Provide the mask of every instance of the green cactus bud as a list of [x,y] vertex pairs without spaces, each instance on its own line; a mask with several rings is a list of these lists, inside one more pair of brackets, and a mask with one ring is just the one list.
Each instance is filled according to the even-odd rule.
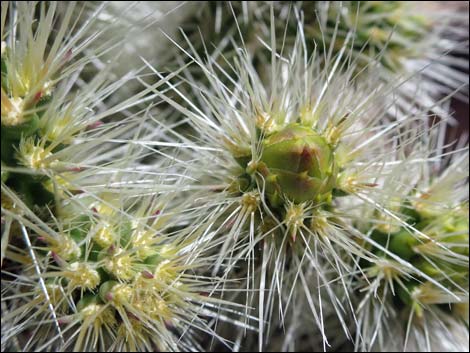
[[73,223],[73,227],[70,231],[70,235],[75,242],[79,243],[83,241],[86,237],[90,229],[91,225],[91,218],[88,216],[84,215],[80,215]]
[[413,262],[413,266],[414,266],[421,271],[427,275],[434,278],[438,278],[442,277],[442,268],[433,266],[431,263],[423,258],[419,258],[414,261]]
[[414,208],[413,204],[409,201],[405,201],[401,208],[400,212],[405,219],[406,219],[408,224],[415,224],[420,223],[422,219],[421,216],[418,211]]
[[418,286],[418,283],[414,282],[405,282],[405,285],[406,289],[401,286],[397,286],[396,290],[397,290],[398,297],[402,302],[404,304],[410,306],[413,304],[413,300],[411,296],[412,291]]
[[425,219],[417,225],[417,228],[422,230],[432,238],[442,243],[447,246],[453,251],[460,254],[469,256],[469,250],[468,243],[469,239],[468,222],[468,217],[465,212],[461,212],[458,210],[453,211],[453,212]]
[[[444,237],[441,242],[451,244],[451,248],[452,250],[457,253],[468,256],[469,254],[469,220],[467,215],[462,213],[454,215],[447,220],[443,225],[446,234],[451,234]],[[463,246],[457,246],[461,244]]]
[[414,236],[404,229],[399,232],[393,235],[391,238],[389,246],[389,250],[400,257],[405,260],[409,260],[416,254],[412,247],[419,244],[419,240]]
[[125,220],[125,221],[121,223],[118,227],[119,241],[121,247],[127,247],[129,243],[133,234],[133,230],[132,223],[129,221]]
[[85,294],[79,301],[76,306],[77,307],[77,311],[79,312],[86,308],[87,306],[95,304],[99,304],[100,302],[99,298],[95,295],[89,294]]
[[277,205],[279,196],[283,195],[287,199],[296,203],[308,201],[318,202],[324,199],[326,195],[332,191],[335,184],[335,165],[333,149],[322,136],[310,128],[299,124],[290,124],[280,131],[274,133],[266,138],[263,143],[264,147],[261,159],[269,173],[266,179],[266,191],[272,203]]
[[12,186],[14,188],[21,193],[24,201],[29,207],[42,206],[47,204],[51,204],[54,200],[54,195],[45,189],[35,176],[25,175],[14,173],[13,172],[10,176],[8,181]]
[[455,283],[465,286],[468,278],[468,267],[464,265],[453,264],[449,263],[444,263],[432,264],[428,261],[422,258],[417,258],[412,264],[427,275],[433,278],[441,281],[441,283],[448,285],[453,285],[446,279],[449,279]]
[[7,119],[6,118],[4,122],[4,118],[2,115],[2,130],[6,139],[13,140],[18,140],[22,137],[27,137],[32,135],[39,130],[39,118],[37,114],[32,114],[21,119],[17,119],[18,123],[17,124]]
[[147,265],[152,269],[163,261],[163,257],[159,254],[155,254],[155,255],[150,256],[145,259],[144,262]]
[[6,182],[7,181],[9,176],[9,172],[5,170],[6,165],[2,162],[1,163],[1,180],[2,182]]
[[112,290],[118,283],[117,281],[110,280],[105,282],[100,286],[99,291],[99,295],[100,299],[104,302],[108,302],[111,299],[109,294],[110,294]]

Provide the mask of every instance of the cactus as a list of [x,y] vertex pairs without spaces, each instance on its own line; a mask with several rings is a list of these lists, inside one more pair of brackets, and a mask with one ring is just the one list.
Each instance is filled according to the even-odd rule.
[[[459,45],[460,25],[468,23],[468,15],[450,9],[441,12],[434,2],[418,13],[414,2],[374,2],[170,3],[112,3],[2,2],[2,243],[2,351],[163,351],[252,350],[312,351],[463,350],[468,344],[468,143],[464,135],[453,147],[445,142],[446,128],[455,122],[445,100],[451,97],[464,98],[467,79],[461,72],[462,63],[446,51]],[[174,30],[181,23],[181,36]]]

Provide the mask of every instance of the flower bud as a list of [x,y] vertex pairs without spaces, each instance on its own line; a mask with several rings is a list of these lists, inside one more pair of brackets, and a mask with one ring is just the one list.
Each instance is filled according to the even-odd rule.
[[416,245],[420,244],[419,240],[406,229],[402,229],[401,231],[397,233],[392,235],[389,246],[389,250],[401,257],[403,259],[408,261],[416,254],[413,249]]
[[326,195],[331,192],[335,184],[335,165],[333,149],[322,136],[310,128],[299,124],[292,124],[279,131],[274,133],[265,139],[263,152],[261,158],[268,170],[266,190],[271,201],[282,196],[295,203],[310,201],[320,202]]

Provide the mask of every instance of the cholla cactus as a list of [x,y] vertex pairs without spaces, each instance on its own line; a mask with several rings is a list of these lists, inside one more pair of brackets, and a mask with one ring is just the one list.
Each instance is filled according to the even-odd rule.
[[[178,188],[181,177],[159,181],[157,173],[149,171],[140,161],[147,154],[133,145],[145,132],[148,139],[158,136],[160,130],[147,132],[145,114],[134,115],[127,109],[153,97],[147,88],[114,106],[106,107],[105,99],[128,81],[128,77],[110,82],[110,66],[85,84],[78,79],[85,65],[113,47],[107,44],[97,52],[85,53],[96,35],[86,33],[100,9],[78,29],[73,26],[74,3],[69,6],[61,21],[56,14],[56,3],[2,3],[2,86],[2,226],[2,261],[4,277],[2,281],[2,349],[31,350],[158,350],[198,349],[189,327],[210,332],[210,328],[199,315],[209,316],[221,303],[208,297],[216,288],[210,287],[210,281],[198,276],[197,269],[207,260],[202,256],[196,258],[192,252],[190,217],[182,217],[181,207],[164,195],[152,200],[165,189]],[[129,116],[116,122],[110,121],[122,112]],[[52,38],[52,25],[58,25],[57,34]],[[181,233],[170,232],[171,227],[182,229]],[[164,82],[156,82],[152,90]],[[36,11],[39,25],[35,27]]]
[[[15,303],[16,309],[6,313],[4,320],[12,324],[4,332],[6,341],[23,336],[23,330],[40,329],[27,344],[18,342],[20,348],[26,350],[33,349],[42,350],[71,348],[75,351],[90,350],[112,350],[123,351],[197,349],[197,342],[189,334],[183,335],[190,327],[204,331],[212,331],[202,320],[194,320],[200,313],[211,317],[212,310],[220,305],[217,300],[211,300],[206,294],[214,290],[209,281],[196,275],[196,270],[206,262],[204,257],[194,257],[191,239],[184,234],[169,235],[168,229],[176,226],[181,215],[176,207],[172,209],[169,195],[155,202],[148,198],[136,205],[135,200],[121,201],[109,197],[104,201],[76,199],[63,210],[65,214],[59,221],[63,229],[44,231],[32,247],[37,253],[37,264],[25,263],[23,272],[16,275],[9,291],[16,287],[17,294],[5,295],[4,300]],[[42,288],[34,273],[34,264],[41,268]],[[51,321],[50,305],[54,307]],[[88,210],[81,209],[88,204]]]
[[[200,150],[183,148],[193,143],[183,137],[178,141],[182,149],[195,164],[191,169],[201,189],[197,200],[210,221],[202,225],[221,246],[217,249],[219,260],[213,265],[213,273],[229,278],[241,264],[246,263],[246,290],[259,289],[258,299],[248,293],[246,297],[247,305],[257,305],[259,328],[259,350],[269,338],[270,325],[276,305],[282,324],[292,320],[289,315],[297,312],[295,305],[306,302],[323,338],[324,346],[328,345],[326,327],[323,317],[323,306],[331,306],[339,318],[346,336],[351,334],[346,322],[345,313],[355,314],[352,283],[359,274],[370,272],[389,258],[394,259],[389,270],[398,277],[418,277],[454,297],[456,301],[465,300],[466,291],[461,283],[455,288],[463,291],[462,296],[453,293],[444,283],[449,276],[445,267],[435,267],[441,278],[422,266],[433,266],[433,260],[423,255],[415,264],[407,252],[410,240],[421,241],[408,229],[407,216],[397,216],[389,209],[398,205],[389,203],[402,195],[390,193],[385,203],[382,199],[387,177],[396,163],[405,164],[410,157],[409,146],[418,141],[418,137],[407,131],[426,114],[409,115],[398,120],[404,122],[384,125],[391,87],[380,80],[355,78],[357,67],[351,66],[344,72],[340,71],[341,63],[347,62],[347,45],[331,61],[323,64],[316,56],[309,57],[305,51],[304,34],[300,33],[291,52],[278,59],[275,47],[271,48],[271,83],[267,88],[253,66],[250,55],[244,50],[239,51],[235,68],[236,82],[229,88],[220,77],[229,77],[220,66],[196,61],[205,73],[211,87],[200,91],[203,104],[188,110],[168,97],[161,97],[183,113],[198,134]],[[357,227],[350,209],[362,206],[374,210],[369,219],[372,224],[382,224],[384,230],[393,222],[397,228],[383,231],[394,236],[388,245],[370,236],[370,229],[363,231]],[[465,259],[443,240],[446,236],[438,229],[439,239],[431,239],[436,246],[466,264]],[[387,155],[396,145],[401,149],[399,159],[390,164]],[[414,229],[427,240],[429,229],[424,225]],[[456,247],[464,247],[469,235],[464,233]],[[298,290],[306,297],[305,301],[293,302]],[[182,92],[175,88],[176,93],[182,97]],[[269,42],[275,45],[276,37]]]
[[[468,147],[452,152],[451,158],[446,157],[447,152],[437,137],[444,129],[435,127],[423,134],[422,141],[415,141],[413,159],[399,163],[396,170],[385,179],[392,198],[388,197],[388,215],[378,220],[372,230],[369,224],[358,225],[369,229],[371,236],[380,246],[372,251],[380,256],[377,261],[368,263],[357,282],[358,290],[361,294],[357,311],[360,330],[357,334],[357,346],[366,351],[377,349],[381,351],[400,350],[413,351],[423,349],[427,351],[438,349],[445,351],[460,351],[468,344],[467,318],[462,314],[468,306]],[[438,283],[434,283],[414,272],[416,267]],[[386,256],[381,247],[387,248],[395,257]],[[441,339],[437,342],[430,339],[430,335],[440,335]],[[391,331],[396,336],[392,342],[387,338]],[[410,173],[402,174],[404,165]],[[367,210],[362,210],[361,215],[367,214]],[[415,163],[416,159],[425,162]]]
[[[211,350],[221,345],[231,350],[339,350],[349,345],[356,350],[459,350],[468,344],[468,149],[465,137],[454,150],[444,143],[449,108],[437,100],[466,83],[466,78],[444,64],[458,62],[444,53],[449,48],[441,30],[453,29],[450,22],[466,16],[418,16],[403,2],[287,4],[283,2],[227,3],[205,4],[193,18],[184,16],[185,44],[173,35],[175,25],[164,25],[184,4],[175,4],[171,17],[148,13],[154,3],[124,5],[132,15],[123,21],[113,4],[69,5],[12,2],[2,8],[2,350],[144,351]],[[147,68],[136,67],[122,79],[106,58],[117,58],[122,48],[142,56]],[[165,67],[156,55],[132,39],[141,31],[140,43],[164,37],[176,45],[165,53],[172,58]],[[215,20],[201,23],[213,11]],[[89,17],[74,17],[78,9]]]
[[439,2],[429,2],[424,5],[420,2],[402,1],[370,1],[366,2],[354,1],[347,2],[325,1],[317,1],[302,6],[305,17],[307,37],[315,38],[316,43],[332,54],[339,51],[344,45],[351,54],[350,60],[355,62],[359,71],[372,66],[378,66],[377,74],[386,82],[397,80],[403,81],[397,93],[395,109],[400,108],[398,115],[406,114],[414,104],[432,110],[435,114],[445,115],[446,111],[435,105],[435,100],[456,90],[463,90],[460,97],[465,97],[468,84],[468,76],[463,74],[469,64],[460,60],[458,54],[468,52],[467,32],[468,28],[468,3],[446,5]]

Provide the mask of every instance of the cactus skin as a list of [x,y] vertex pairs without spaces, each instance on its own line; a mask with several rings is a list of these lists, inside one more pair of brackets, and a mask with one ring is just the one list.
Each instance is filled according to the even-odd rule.
[[[415,268],[431,278],[438,280],[442,285],[450,290],[454,290],[454,286],[468,287],[468,281],[469,275],[467,266],[457,260],[457,256],[468,256],[468,244],[469,240],[468,221],[464,208],[458,207],[450,211],[438,213],[425,212],[419,208],[406,211],[414,216],[409,216],[407,223],[414,226],[418,233],[403,227],[392,233],[383,233],[376,230],[374,237],[380,243],[385,244],[384,240],[389,238],[388,250],[411,264]],[[407,279],[402,282],[407,286],[406,290],[397,283],[398,295],[402,305],[415,311],[418,316],[424,315],[422,304],[443,304],[447,301],[426,303],[427,297],[420,296],[427,291],[438,289],[432,283],[420,275],[413,279]],[[456,259],[441,257],[439,250],[449,254],[455,254]],[[381,250],[373,250],[377,255],[381,256]],[[429,257],[433,258],[433,263],[429,263]],[[443,246],[448,250],[441,250]],[[420,234],[425,234],[425,237]]]

